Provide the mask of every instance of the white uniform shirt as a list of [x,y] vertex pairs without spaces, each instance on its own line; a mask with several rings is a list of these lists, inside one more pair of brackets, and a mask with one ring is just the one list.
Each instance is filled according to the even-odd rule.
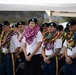
[[[27,44],[26,50],[27,54],[30,53],[32,53],[36,47],[37,46],[37,42],[42,42],[42,35],[40,31],[36,34],[38,35],[33,39],[33,41],[30,45],[24,40],[27,38],[23,38],[23,42]],[[41,46],[38,51],[37,50],[36,54],[41,54]]]
[[[63,44],[62,43],[62,47],[60,51],[60,54],[63,54],[64,52]],[[62,39],[62,38],[61,37],[61,39]]]
[[[67,50],[67,55],[70,56],[74,55],[76,52],[76,47],[72,47],[74,48],[70,47],[71,48],[73,49],[71,51],[68,47]],[[67,47],[67,42],[66,39],[63,45],[66,47]]]
[[[54,43],[54,50],[50,49],[50,50],[45,49],[45,55],[52,55],[55,51],[56,48],[61,48],[62,46],[62,40],[61,39],[57,39]],[[42,43],[42,47],[45,47],[43,45]]]
[[20,47],[20,43],[19,42],[16,35],[13,35],[10,42],[10,52],[13,53],[14,53],[16,48],[19,47]]

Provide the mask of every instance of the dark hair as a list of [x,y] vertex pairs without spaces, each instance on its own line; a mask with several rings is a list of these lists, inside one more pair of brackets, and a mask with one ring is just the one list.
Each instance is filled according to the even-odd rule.
[[43,27],[40,26],[40,31],[42,32],[43,31]]
[[67,22],[65,29],[64,30],[65,32],[69,32],[69,27]]
[[58,25],[57,28],[58,31],[60,31],[64,29],[65,28],[61,25]]
[[17,24],[13,24],[12,27],[13,29],[14,27],[18,28],[18,25]]

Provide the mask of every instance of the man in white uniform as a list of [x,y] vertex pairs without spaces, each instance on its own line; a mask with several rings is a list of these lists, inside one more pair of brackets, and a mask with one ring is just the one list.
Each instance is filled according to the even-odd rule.
[[[43,70],[43,75],[56,75],[56,61],[55,58],[58,55],[61,49],[62,46],[62,41],[61,38],[59,38],[59,32],[56,32],[57,25],[54,22],[49,23],[48,32],[46,34],[44,34],[44,36],[43,36],[44,38],[43,38],[43,44],[42,44],[42,56],[43,56],[44,63],[42,67]],[[57,38],[56,37],[57,37]],[[56,38],[56,39],[55,38]],[[58,64],[58,63],[57,63]]]
[[[4,21],[2,24],[3,33],[2,31],[3,34],[1,38],[2,38],[2,43],[1,41],[2,46],[3,58],[4,64],[6,69],[4,70],[6,70],[6,74],[8,75],[12,75],[12,65],[13,67],[13,73],[16,73],[14,72],[15,70],[14,65],[13,61],[14,61],[13,53],[15,53],[15,51],[16,51],[19,46],[20,48],[20,44],[18,40],[16,34],[15,36],[15,32],[14,28],[13,31],[10,27],[10,25],[8,21]],[[11,59],[11,55],[12,57],[12,62]]]
[[[18,50],[16,59],[16,63],[15,63],[17,67],[18,67],[19,64],[25,61],[25,57],[21,47],[23,43],[22,41],[24,37],[25,30],[26,26],[24,21],[20,21],[17,23],[19,31],[19,35],[18,39],[21,45],[20,48],[20,50]],[[18,75],[23,74],[21,69],[20,72],[18,68],[17,74]]]
[[10,50],[11,52],[10,47],[10,41],[13,35],[13,32],[10,27],[10,23],[6,20],[2,22],[2,28],[1,41],[2,55],[4,65],[5,69],[5,74],[8,75],[12,75],[12,66],[11,58],[11,54]]
[[[10,50],[11,50],[11,54],[12,54],[12,64],[13,64],[13,72],[15,72],[15,69],[16,69],[16,57],[14,57],[14,55],[16,56],[18,50],[20,50],[20,47],[21,45],[20,45],[20,42],[19,43],[18,36],[19,36],[19,30],[18,30],[18,25],[17,24],[15,24],[12,26],[13,32],[14,32],[14,35],[12,36],[12,38],[11,38],[11,42],[10,42]],[[13,74],[15,74],[13,73]],[[15,59],[14,58],[15,58]]]
[[67,33],[67,37],[63,45],[64,45],[65,49],[64,47],[65,51],[65,56],[66,60],[64,61],[66,61],[65,68],[65,75],[76,75],[76,33],[75,29],[76,21],[72,20],[71,19],[68,23],[69,28],[69,32]]
[[57,27],[57,31],[61,32],[60,33],[60,34],[62,41],[62,47],[59,54],[59,60],[58,69],[60,74],[58,75],[64,75],[63,71],[62,73],[62,68],[65,64],[65,52],[63,46],[64,48],[63,44],[65,40],[66,36],[66,32],[64,31],[64,27],[62,25],[58,25]]

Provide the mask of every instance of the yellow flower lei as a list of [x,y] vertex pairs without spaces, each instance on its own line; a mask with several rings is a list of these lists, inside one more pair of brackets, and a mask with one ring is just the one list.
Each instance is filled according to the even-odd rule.
[[[53,33],[52,35],[50,34],[48,33],[50,32],[48,32],[44,34],[43,37],[43,42],[46,43],[54,42],[60,37],[60,33],[58,32]],[[46,36],[46,37],[45,38],[45,36]]]
[[62,39],[62,44],[63,44],[66,38],[67,33],[65,31],[61,37]]
[[[10,29],[5,35],[5,32],[3,30],[2,33],[0,37],[0,41],[2,47],[4,43],[5,42],[7,37],[8,37],[9,34],[12,29]],[[9,48],[10,42],[8,42],[6,46],[8,50],[9,53]]]
[[1,47],[3,35],[4,35],[4,31],[2,31],[0,38],[0,47]]
[[[67,39],[66,37],[67,41],[67,46],[69,46],[73,48],[74,46],[75,48],[75,42],[76,44],[75,40],[76,42],[76,32],[72,33],[74,32],[70,32],[68,33],[67,34]],[[74,39],[73,40],[73,38],[74,38]]]
[[11,30],[10,30],[5,34],[4,30],[3,32],[2,30],[1,39],[1,43],[2,45],[5,41],[8,35]]

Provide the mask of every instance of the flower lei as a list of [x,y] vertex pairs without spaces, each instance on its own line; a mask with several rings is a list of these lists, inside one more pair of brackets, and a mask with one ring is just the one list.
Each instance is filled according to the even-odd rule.
[[19,35],[19,31],[18,31],[13,34],[18,35]]
[[59,32],[51,33],[48,32],[44,34],[43,37],[43,42],[47,43],[54,42],[58,39],[57,38],[61,37],[60,36],[60,33]]
[[9,30],[6,34],[6,36],[3,30],[1,37],[1,40],[2,38],[1,43],[2,47],[7,47],[5,48],[9,49],[10,41],[12,37],[14,34],[15,33],[11,30]]
[[43,35],[43,40],[44,50],[46,48],[48,50],[52,49],[53,51],[54,46],[54,42],[60,37],[60,33],[59,32],[51,33],[48,32]]
[[40,28],[37,24],[32,30],[29,25],[26,30],[24,35],[26,39],[25,39],[28,44],[30,44],[34,41],[33,40],[36,36],[40,29]]
[[52,49],[53,51],[54,47],[54,42],[50,42],[52,43],[43,43],[44,49],[45,51],[45,49],[49,50]]
[[66,38],[67,33],[65,32],[64,32],[61,37],[62,39],[62,44],[63,44]]
[[2,63],[2,54],[1,43],[2,37],[4,33],[4,31],[3,31],[0,36],[0,63]]
[[19,40],[20,44],[24,36],[25,32],[26,31],[24,31],[21,36]]
[[16,37],[19,38],[19,31],[18,31],[13,34],[18,36]]
[[[67,47],[70,48],[70,50],[72,50],[72,48],[76,46],[76,31],[75,32],[68,32],[67,35],[66,39],[67,39]],[[70,48],[71,47],[71,48]]]

